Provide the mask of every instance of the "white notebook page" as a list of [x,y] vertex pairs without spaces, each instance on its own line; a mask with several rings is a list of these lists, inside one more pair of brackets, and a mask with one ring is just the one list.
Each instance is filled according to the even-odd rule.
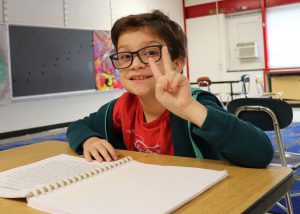
[[88,162],[83,158],[62,154],[30,164],[5,171],[0,173],[0,197],[12,198],[23,197],[31,190],[33,190],[43,185],[52,183],[77,174],[99,166],[106,165],[109,163]]
[[219,171],[196,168],[184,167],[162,166],[146,164],[140,163],[136,161],[132,162],[121,167],[78,183],[39,197],[29,199],[28,205],[46,212],[59,213],[110,213],[152,213],[167,213],[174,210],[203,192],[223,179],[228,176],[227,171]]

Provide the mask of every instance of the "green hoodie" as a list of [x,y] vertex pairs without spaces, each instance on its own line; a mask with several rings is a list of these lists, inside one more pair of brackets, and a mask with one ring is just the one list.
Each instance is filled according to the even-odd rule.
[[[221,160],[226,160],[234,164],[246,167],[251,167],[260,168],[265,167],[271,162],[274,153],[272,145],[268,137],[262,130],[251,124],[239,119],[222,108],[221,104],[215,96],[205,91],[198,89],[192,89],[192,95],[197,101],[206,106],[208,111],[207,116],[201,128],[171,113],[170,114],[170,119],[173,143],[174,153],[177,156],[194,157]],[[82,155],[82,145],[85,140],[94,136],[108,140],[115,149],[126,149],[125,145],[123,141],[122,133],[115,133],[113,129],[112,118],[114,105],[117,99],[115,99],[101,107],[97,112],[93,113],[88,116],[73,123],[68,128],[67,135],[71,148]]]

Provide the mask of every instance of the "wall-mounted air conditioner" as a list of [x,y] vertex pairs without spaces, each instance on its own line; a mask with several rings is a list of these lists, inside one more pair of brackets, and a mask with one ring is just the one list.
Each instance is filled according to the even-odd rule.
[[251,42],[241,42],[236,44],[237,48],[237,50],[238,58],[241,59],[258,58],[257,47],[257,42],[255,41]]

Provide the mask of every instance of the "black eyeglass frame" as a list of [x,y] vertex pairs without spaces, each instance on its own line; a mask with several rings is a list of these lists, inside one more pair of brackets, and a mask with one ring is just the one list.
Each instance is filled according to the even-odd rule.
[[[150,45],[152,46],[147,46],[142,48],[138,50],[133,52],[129,52],[129,51],[115,53],[109,56],[110,60],[111,59],[113,66],[117,69],[124,69],[130,67],[132,65],[134,58],[135,55],[137,55],[140,61],[144,64],[150,64],[148,63],[143,61],[140,56],[139,53],[141,51],[147,48],[156,47],[158,47],[160,51],[160,55],[159,59],[156,60],[155,62],[156,62],[160,61],[162,54],[162,49],[163,45]],[[120,53],[127,53],[131,55],[131,62],[128,66],[122,67],[115,66],[114,61],[114,60],[118,60],[117,59],[118,54],[122,54]],[[170,52],[171,49],[172,48],[168,48]]]

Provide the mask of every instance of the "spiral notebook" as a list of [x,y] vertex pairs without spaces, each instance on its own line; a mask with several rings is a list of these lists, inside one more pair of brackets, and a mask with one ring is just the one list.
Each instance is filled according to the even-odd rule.
[[56,213],[100,213],[142,213],[168,213],[173,211],[227,177],[228,175],[227,171],[221,171],[198,168],[170,166],[165,166],[149,164],[145,164],[134,160],[130,157],[126,157],[116,161],[99,163],[97,162],[88,162],[82,158],[63,154],[20,167],[5,171],[0,173],[0,197],[13,198],[22,197],[26,197],[28,206],[45,212]]

